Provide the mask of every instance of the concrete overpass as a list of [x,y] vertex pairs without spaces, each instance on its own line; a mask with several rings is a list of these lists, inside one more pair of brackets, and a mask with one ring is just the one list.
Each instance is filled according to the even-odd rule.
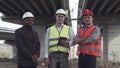
[[[60,8],[63,8],[65,10],[69,10],[69,0],[0,0],[0,13],[1,11],[4,15],[2,18],[2,20],[14,23],[22,24],[20,22],[23,14],[24,12],[29,11],[33,13],[35,15],[36,19],[34,25],[47,25],[49,22],[49,24],[52,23],[52,25],[55,20],[54,18],[56,10]],[[68,15],[69,17],[69,12]]]
[[14,40],[14,31],[16,30],[12,29],[3,27],[0,27],[0,40]]
[[14,34],[5,32],[0,32],[0,40],[14,40]]

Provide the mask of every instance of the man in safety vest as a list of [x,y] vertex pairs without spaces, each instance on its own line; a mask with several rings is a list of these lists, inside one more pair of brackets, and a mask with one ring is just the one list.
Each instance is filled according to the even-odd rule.
[[77,52],[77,54],[79,57],[78,64],[78,68],[96,68],[96,57],[100,57],[101,55],[101,46],[100,41],[101,43],[100,32],[100,28],[94,25],[93,24],[93,17],[94,15],[92,11],[87,9],[83,11],[82,15],[84,26],[80,28],[79,32],[74,39],[73,43],[75,44],[79,44]]
[[66,14],[64,10],[62,9],[58,9],[56,12],[55,16],[56,20],[56,24],[48,28],[46,33],[45,40],[45,61],[44,61],[46,65],[48,65],[49,68],[68,68],[68,59],[70,50],[70,46],[68,45],[72,45],[73,41],[73,39],[75,36],[73,31],[71,27],[69,26],[64,24],[64,21],[66,17]]

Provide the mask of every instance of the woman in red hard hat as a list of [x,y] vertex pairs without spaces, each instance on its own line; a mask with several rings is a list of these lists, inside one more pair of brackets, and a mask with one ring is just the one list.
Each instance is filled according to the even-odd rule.
[[93,16],[94,16],[93,12],[90,10],[87,9],[83,11],[82,15],[84,26],[81,28],[80,28],[79,32],[74,39],[73,43],[75,44],[79,44],[77,52],[77,54],[79,57],[78,64],[78,68],[96,68],[96,57],[100,57],[101,55],[101,46],[100,41],[101,43],[100,34],[100,28],[94,25],[93,24],[93,18],[94,20]]

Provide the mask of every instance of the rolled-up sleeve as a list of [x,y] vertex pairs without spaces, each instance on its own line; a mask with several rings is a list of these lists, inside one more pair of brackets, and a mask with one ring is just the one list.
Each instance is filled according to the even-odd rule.
[[100,35],[100,28],[98,27],[96,27],[89,39],[90,39],[90,42],[94,42],[92,43],[96,42],[96,41]]
[[74,32],[73,31],[72,27],[70,27],[70,37],[69,46],[72,46],[73,44],[73,39],[75,36]]

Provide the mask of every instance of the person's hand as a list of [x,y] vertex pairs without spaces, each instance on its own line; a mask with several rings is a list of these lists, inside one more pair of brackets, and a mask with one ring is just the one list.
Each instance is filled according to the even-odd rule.
[[85,44],[92,43],[88,37],[87,39],[82,42],[81,44]]
[[38,59],[37,55],[33,55],[32,57],[32,61],[33,63],[37,63],[37,57]]
[[49,66],[47,65],[50,63],[49,58],[45,58],[44,61],[45,65]]
[[60,44],[64,45],[68,45],[69,43],[69,41],[67,40],[60,40]]
[[73,40],[73,44],[79,44],[80,40],[78,37],[75,37]]

